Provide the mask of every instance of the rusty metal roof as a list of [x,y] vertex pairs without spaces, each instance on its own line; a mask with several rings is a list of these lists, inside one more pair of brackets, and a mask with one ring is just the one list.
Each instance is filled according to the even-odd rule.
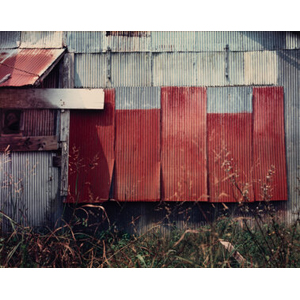
[[0,50],[0,87],[16,87],[32,85],[38,85],[49,73],[59,60],[66,49],[6,49],[4,50]]

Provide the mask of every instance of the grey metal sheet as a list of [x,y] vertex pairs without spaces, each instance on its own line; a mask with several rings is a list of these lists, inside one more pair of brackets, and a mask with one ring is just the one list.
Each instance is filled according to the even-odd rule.
[[63,48],[63,32],[61,31],[22,31],[21,34],[21,43],[20,48]]
[[278,82],[278,62],[277,55],[276,51],[255,51],[251,52],[244,52],[244,63],[245,81],[245,85],[276,85]]
[[111,87],[130,86],[151,86],[151,58],[149,53],[111,53]]
[[[231,86],[242,85],[246,84],[245,83],[244,66],[244,52],[229,52],[228,55],[228,78],[226,78],[227,84]],[[225,67],[226,69],[226,64]]]
[[107,59],[106,54],[75,54],[75,88],[102,88],[106,86],[107,76]]
[[279,84],[284,86],[285,118],[285,129],[287,164],[288,188],[289,197],[287,202],[282,204],[280,208],[284,209],[286,206],[287,212],[287,221],[290,222],[295,221],[300,210],[300,193],[299,195],[300,182],[298,178],[300,178],[300,129],[299,125],[300,119],[300,87],[299,83],[300,79],[300,51],[298,50],[291,51],[286,50],[284,51],[278,51],[279,63],[280,69]]
[[197,65],[196,62],[197,57],[195,53],[177,53],[173,52],[171,53],[167,53],[153,54],[153,65],[152,69],[153,75],[153,86],[193,86],[197,85],[196,70]]
[[15,48],[19,47],[20,43],[21,36],[21,32],[19,31],[0,31],[0,49],[4,49]]
[[300,47],[300,36],[299,32],[286,32],[286,49],[299,49]]
[[142,32],[146,34],[144,34],[133,36],[121,36],[107,35],[106,32],[103,32],[105,49],[109,49],[113,52],[147,52],[151,51],[151,36],[150,32]]
[[66,34],[66,43],[69,52],[82,53],[99,53],[103,52],[106,47],[104,46],[104,42],[105,32],[99,31],[67,31]]
[[207,88],[207,113],[234,113],[247,112],[252,113],[252,87],[217,87],[215,88]]
[[120,87],[116,89],[116,94],[115,99],[116,105],[116,109],[160,109],[161,105],[160,98],[160,87]]
[[196,54],[196,68],[197,86],[225,86],[228,81],[226,77],[226,62],[225,60],[226,56],[226,52],[204,52]]

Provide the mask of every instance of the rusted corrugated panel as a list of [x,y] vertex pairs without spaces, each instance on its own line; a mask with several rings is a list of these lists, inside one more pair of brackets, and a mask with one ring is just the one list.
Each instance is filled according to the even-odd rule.
[[20,43],[21,33],[20,31],[0,31],[0,49],[10,49],[19,47]]
[[112,31],[104,31],[104,37],[105,49],[109,49],[113,52],[147,52],[151,51],[151,33],[148,31],[118,31],[120,32]]
[[99,31],[69,31],[67,32],[66,33],[66,42],[68,49],[69,52],[82,53],[99,53],[103,52],[106,48],[104,45],[104,40],[105,32]]
[[243,200],[243,195],[247,195],[249,201],[254,201],[252,181],[252,92],[251,87],[241,88],[234,87],[230,88],[208,88],[207,91],[207,117],[208,151],[209,189],[210,201],[215,202],[239,202]]
[[22,119],[23,117],[23,126],[24,130],[22,131],[24,136],[51,136],[56,135],[56,120],[57,110],[25,110],[24,109]]
[[22,31],[21,34],[21,43],[20,48],[63,48],[63,32],[61,31]]
[[0,87],[7,86],[20,86],[31,85],[35,84],[40,77],[53,65],[57,62],[58,59],[63,55],[64,49],[22,49],[18,50],[6,50],[6,57],[1,60],[0,65],[0,80],[5,77],[9,75],[9,79],[4,82],[0,84]]
[[194,53],[162,53],[158,54],[153,54],[153,86],[194,86],[197,84],[196,71],[196,57]]
[[151,86],[151,59],[149,53],[111,53],[111,87],[132,86]]
[[160,104],[160,93],[158,88],[136,88],[121,88],[116,90],[116,105],[118,109],[116,112],[116,144],[115,148],[116,154],[116,163],[114,181],[114,198],[121,201],[158,201],[160,198],[160,111],[158,107]]
[[107,75],[107,58],[106,54],[75,54],[75,88],[101,88],[106,87]]
[[161,148],[162,170],[162,196],[165,201],[207,201],[207,175],[206,152],[206,89],[193,87],[189,88],[179,87],[166,87],[161,89],[162,134]]
[[278,81],[278,64],[277,53],[274,51],[258,51],[254,52],[245,52],[244,55],[245,82],[245,85],[276,85]]
[[70,147],[69,176],[70,194],[67,201],[75,203],[78,202],[100,202],[108,199],[110,190],[115,157],[114,154],[115,108],[115,90],[105,90],[105,101],[104,110],[88,111],[77,110],[71,111],[70,118],[70,139],[69,143]]
[[[53,210],[62,211],[62,203],[58,201],[58,189],[59,181],[54,179],[58,177],[58,169],[52,167],[52,153],[42,152],[25,152],[21,153],[11,153],[11,172],[9,175],[10,180],[9,187],[12,194],[5,199],[4,212],[16,221],[27,226],[40,226],[53,225],[57,221],[53,219]],[[51,207],[53,203],[57,203],[55,207]]]
[[253,139],[253,152],[254,174],[254,184],[255,198],[257,201],[264,200],[287,200],[286,162],[285,147],[284,114],[284,93],[282,87],[265,87],[263,88],[253,88],[253,95],[254,118]]

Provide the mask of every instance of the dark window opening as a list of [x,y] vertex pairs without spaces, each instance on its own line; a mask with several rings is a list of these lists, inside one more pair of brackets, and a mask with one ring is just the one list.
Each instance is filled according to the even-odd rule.
[[4,110],[2,113],[2,129],[1,133],[4,134],[20,134],[22,129],[22,111],[20,110]]

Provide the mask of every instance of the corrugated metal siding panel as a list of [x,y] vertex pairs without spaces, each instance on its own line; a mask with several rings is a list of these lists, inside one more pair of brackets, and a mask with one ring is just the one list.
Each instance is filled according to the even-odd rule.
[[286,32],[286,49],[299,49],[300,47],[300,34],[297,32]]
[[105,101],[104,110],[92,111],[87,111],[77,110],[71,111],[70,120],[70,150],[69,175],[70,195],[67,200],[74,203],[78,202],[82,203],[87,202],[99,202],[104,200],[108,200],[112,179],[115,156],[114,151],[115,129],[115,90],[105,90]]
[[22,31],[21,34],[21,43],[20,48],[63,48],[63,32],[61,31]]
[[169,87],[161,89],[162,99],[161,97],[162,129],[161,154],[162,160],[162,196],[165,201],[207,201],[207,183],[206,148],[206,88],[197,88]]
[[162,53],[158,54],[153,54],[153,86],[193,86],[197,85],[196,70],[196,55],[193,53]]
[[128,86],[151,86],[151,59],[149,53],[111,53],[111,87]]
[[[228,72],[228,78],[226,78],[227,85],[233,86],[236,85],[243,85],[245,84],[244,63],[244,52],[228,52],[228,60],[227,64]],[[225,69],[226,67],[226,61],[225,63]]]
[[105,54],[75,54],[75,88],[102,88],[106,87],[107,75],[106,71],[107,69],[107,58]]
[[[21,153],[11,153],[12,165],[11,173],[12,183],[12,196],[9,200],[5,212],[15,220],[25,225],[34,226],[53,225],[57,221],[50,218],[54,215],[51,212],[51,204],[55,200],[57,203],[58,181],[54,181],[49,175],[52,161],[52,153],[42,152],[25,152]],[[52,172],[58,173],[58,171],[53,168]],[[57,173],[55,177],[58,178]]]
[[243,42],[243,49],[241,50],[248,51],[254,51],[269,50],[284,49],[286,46],[286,33],[284,32],[279,32],[257,31],[244,31],[242,32],[243,38],[242,36]]
[[274,51],[262,51],[258,52],[250,52],[244,53],[245,82],[246,85],[277,85],[278,81],[278,64],[277,53]]
[[230,113],[247,112],[252,113],[252,87],[218,87],[216,88],[207,88],[207,113]]
[[23,120],[24,128],[23,135],[28,136],[48,136],[55,135],[56,133],[56,119],[57,111],[55,110],[24,110],[23,113]]
[[105,33],[106,32],[96,31],[69,31],[67,32],[66,33],[67,37],[66,38],[66,42],[68,49],[69,52],[82,53],[99,53],[103,52],[106,48],[104,43]]
[[114,199],[121,201],[160,201],[160,109],[144,109],[126,110],[116,110],[116,144],[115,148],[116,162],[114,181]]
[[[240,199],[242,195],[238,192],[238,189],[233,187],[232,179],[235,178],[237,185],[244,191],[248,190],[248,194],[249,200],[254,201],[254,196],[252,182],[252,87],[223,87],[219,88],[207,88],[207,110],[208,158],[209,180],[210,200],[216,202],[222,201],[227,202],[235,202],[242,199]],[[239,177],[228,177],[234,172]],[[226,166],[224,162],[230,163]],[[229,170],[230,166],[234,168]]]
[[197,86],[222,86],[227,85],[227,80],[225,74],[225,52],[207,52],[203,53],[196,53],[197,59],[196,68]]
[[[287,200],[286,164],[285,145],[284,118],[284,96],[282,87],[265,87],[263,88],[253,88],[253,95],[254,122],[253,135],[253,151],[254,173],[254,183],[255,199],[258,201],[264,200]],[[265,191],[261,188],[267,188],[267,199],[264,196]],[[274,168],[274,174],[269,174],[269,173],[273,166]]]
[[150,33],[142,36],[133,36],[129,37],[123,36],[115,36],[111,35],[107,36],[104,31],[104,37],[105,49],[109,49],[113,52],[147,52],[151,51],[151,40]]
[[252,182],[252,113],[213,113],[207,115],[208,151],[209,191],[210,201],[215,202],[242,202],[244,194],[249,201],[254,201],[254,196]]
[[300,50],[294,50],[292,51],[281,51],[278,53],[280,64],[280,71],[279,84],[284,86],[284,102],[285,104],[284,109],[285,125],[286,151],[289,198],[287,202],[284,201],[280,203],[280,208],[287,210],[286,218],[287,222],[291,223],[297,219],[300,208],[300,195],[299,190],[300,184],[299,180],[300,176],[300,129],[299,125],[300,117],[300,54]]
[[160,109],[161,105],[160,96],[160,87],[120,87],[115,89],[116,91],[116,109]]
[[19,47],[21,38],[21,32],[19,31],[0,31],[0,49],[15,48]]

